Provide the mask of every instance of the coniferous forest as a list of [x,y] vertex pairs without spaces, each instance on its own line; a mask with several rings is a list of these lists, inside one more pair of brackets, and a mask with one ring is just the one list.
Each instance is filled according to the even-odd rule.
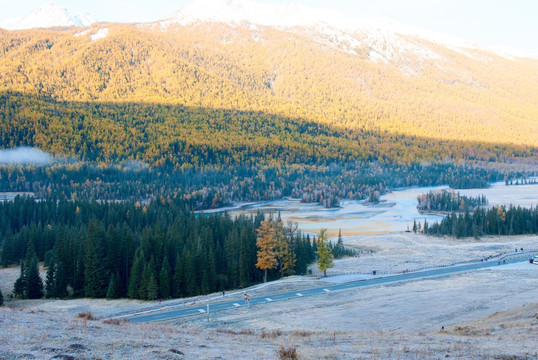
[[[264,274],[256,267],[257,255],[257,230],[265,217],[261,214],[251,218],[241,217],[232,220],[227,214],[208,215],[191,213],[183,201],[156,201],[142,205],[125,202],[68,201],[51,197],[40,201],[24,197],[17,197],[12,201],[0,202],[0,215],[1,265],[21,264],[21,275],[14,287],[14,295],[27,298],[81,296],[99,298],[117,298],[150,299],[192,296],[248,286],[262,280]],[[289,231],[282,225],[286,247],[294,259],[293,265],[271,269],[267,274],[271,280],[284,275],[306,273],[308,264],[315,260],[316,244],[298,231]],[[39,278],[38,262],[44,262],[47,272],[44,285]]]
[[355,161],[346,163],[333,163],[327,166],[305,165],[286,165],[275,167],[250,167],[243,166],[202,170],[186,169],[168,170],[160,168],[142,167],[138,164],[102,165],[81,162],[57,164],[45,166],[0,165],[0,192],[28,192],[40,199],[55,195],[58,199],[115,201],[126,200],[134,202],[158,199],[161,195],[165,198],[181,198],[193,211],[227,206],[235,202],[272,200],[287,196],[301,199],[305,202],[317,202],[331,207],[343,198],[359,200],[366,199],[373,192],[385,193],[394,188],[412,186],[430,186],[447,184],[454,188],[467,188],[479,182],[485,186],[491,182],[503,180],[507,176],[494,169],[484,169],[468,165],[442,164],[384,164]]
[[534,234],[538,233],[538,208],[523,208],[519,206],[512,206],[499,206],[488,209],[478,208],[471,213],[468,209],[462,213],[453,212],[447,216],[439,223],[435,223],[429,226],[424,225],[424,233],[430,235],[449,235],[459,238],[472,236],[476,238],[487,235],[511,235]]
[[497,206],[486,208],[488,202],[485,196],[473,197],[468,197],[446,191],[432,192],[418,196],[418,210],[426,212],[442,212],[447,214],[442,221],[430,224],[425,220],[423,224],[414,222],[413,229],[414,233],[418,231],[428,235],[440,236],[447,235],[459,238],[471,236],[477,238],[488,235],[513,235],[534,234],[538,233],[538,207],[525,208],[520,206]]

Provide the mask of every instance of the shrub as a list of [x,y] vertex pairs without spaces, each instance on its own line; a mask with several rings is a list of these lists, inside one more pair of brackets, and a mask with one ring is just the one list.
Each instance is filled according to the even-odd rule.
[[276,331],[265,332],[265,331],[261,333],[261,338],[265,339],[266,338],[274,338],[278,337],[282,335],[282,333],[280,330],[276,330]]
[[103,323],[111,325],[119,325],[123,324],[127,322],[127,320],[123,318],[121,319],[116,318],[114,319],[107,319],[103,320]]
[[76,317],[77,318],[79,318],[87,320],[99,320],[95,317],[94,317],[92,313],[88,311],[89,312],[82,312],[77,314]]
[[297,349],[295,345],[288,347],[281,346],[278,352],[279,358],[282,360],[288,359],[292,360],[294,359],[298,359]]

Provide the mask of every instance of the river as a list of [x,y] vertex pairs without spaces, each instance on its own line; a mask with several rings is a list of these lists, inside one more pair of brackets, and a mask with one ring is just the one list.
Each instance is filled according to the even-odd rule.
[[[318,204],[303,203],[295,199],[288,199],[266,202],[244,204],[227,210],[231,217],[255,214],[259,211],[276,216],[279,212],[284,222],[290,221],[297,222],[301,231],[316,234],[323,228],[327,228],[329,237],[333,238],[337,236],[340,229],[343,236],[400,232],[412,229],[414,220],[423,224],[425,220],[430,224],[441,220],[443,216],[431,214],[425,215],[418,212],[416,207],[418,195],[437,190],[448,189],[447,185],[438,187],[419,187],[397,190],[381,196],[379,204],[371,204],[363,200],[342,200],[339,208],[328,209]],[[503,183],[496,183],[487,189],[479,189],[457,190],[461,195],[472,196],[485,195],[489,202],[489,206],[502,205],[518,205],[526,207],[538,207],[538,185],[507,186]]]

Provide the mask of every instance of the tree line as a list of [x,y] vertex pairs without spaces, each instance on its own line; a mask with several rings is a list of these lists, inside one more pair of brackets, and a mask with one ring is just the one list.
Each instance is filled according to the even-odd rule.
[[466,209],[474,210],[476,207],[487,205],[487,199],[484,195],[475,197],[463,196],[456,192],[444,190],[440,191],[433,191],[417,196],[418,206],[417,204],[417,209],[422,212],[450,212],[454,211],[458,212],[462,212]]
[[473,237],[477,238],[487,235],[513,235],[538,234],[538,207],[525,208],[511,205],[509,207],[503,206],[497,206],[487,209],[483,207],[478,207],[472,212],[467,208],[462,212],[452,212],[441,221],[429,225],[425,219],[423,225],[417,224],[416,229],[428,235],[440,236],[445,235],[453,236],[458,238],[467,237]]
[[477,169],[470,166],[449,164],[411,165],[384,164],[354,161],[346,163],[335,163],[328,166],[298,165],[252,168],[244,166],[219,169],[209,169],[197,171],[193,169],[170,169],[154,168],[131,162],[113,165],[102,165],[84,162],[66,163],[57,163],[46,166],[30,165],[0,165],[0,191],[31,192],[38,199],[54,196],[60,199],[79,200],[127,201],[138,202],[157,200],[163,197],[167,199],[180,198],[192,211],[227,206],[235,202],[272,200],[287,197],[298,198],[305,202],[317,202],[329,207],[337,206],[340,199],[363,200],[374,194],[383,194],[395,187],[449,185],[454,188],[454,182],[461,178],[478,178],[487,183],[504,179],[504,175],[496,170]]

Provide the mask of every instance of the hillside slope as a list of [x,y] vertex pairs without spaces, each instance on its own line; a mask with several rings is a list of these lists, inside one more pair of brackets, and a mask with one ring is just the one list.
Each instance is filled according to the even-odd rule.
[[[280,28],[242,23],[198,22],[186,25],[176,23],[134,24],[96,24],[84,29],[0,31],[0,89],[9,99],[14,92],[27,96],[30,101],[9,118],[26,118],[50,128],[50,114],[36,111],[34,99],[56,102],[58,109],[68,102],[112,104],[129,107],[133,104],[179,106],[230,112],[230,119],[207,119],[216,124],[233,123],[240,127],[251,122],[237,113],[262,114],[282,120],[321,124],[354,142],[366,153],[371,153],[371,146],[361,145],[359,134],[370,133],[385,137],[389,143],[396,143],[403,139],[452,140],[471,144],[472,149],[463,153],[457,149],[455,159],[484,158],[482,146],[493,148],[497,154],[486,160],[496,160],[503,156],[533,156],[538,142],[537,60],[504,57],[478,49],[453,49],[413,35],[399,34],[396,42],[387,37],[368,38],[368,32],[332,33],[325,28],[313,27]],[[37,145],[47,150],[80,154],[81,148],[59,146],[57,141],[43,140],[36,133],[27,139],[5,138],[2,146]],[[120,128],[127,137],[131,128],[142,122],[149,126],[163,122],[155,113],[132,117],[133,126],[115,122],[115,116],[106,117],[107,126],[99,125],[101,132],[112,137],[114,128]],[[406,162],[417,160],[387,149],[386,157]],[[73,126],[72,120],[64,118],[58,128],[63,130]],[[193,131],[194,141],[208,144],[207,139]],[[285,144],[306,145],[295,139],[286,139]],[[4,125],[4,132],[13,132],[14,125]],[[271,131],[279,132],[278,125],[270,124]],[[436,157],[419,155],[430,161]]]

